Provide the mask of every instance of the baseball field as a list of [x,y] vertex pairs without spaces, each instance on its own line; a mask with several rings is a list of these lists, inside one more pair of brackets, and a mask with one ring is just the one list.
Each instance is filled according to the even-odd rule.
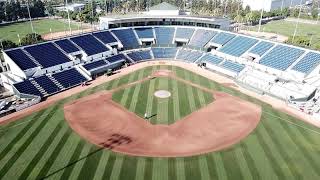
[[[306,179],[311,180],[320,178],[320,133],[319,129],[278,110],[258,100],[239,92],[231,87],[225,86],[184,69],[174,66],[162,66],[158,65],[141,69],[119,78],[105,83],[59,101],[49,107],[24,118],[5,125],[0,126],[0,179],[115,179],[158,180],[173,179],[187,180],[204,179],[246,179],[270,179],[274,180],[293,179]],[[223,92],[254,104],[261,107],[261,117],[258,125],[250,134],[237,143],[218,151],[186,157],[148,157],[132,156],[116,152],[89,142],[70,127],[65,118],[64,107],[67,104],[93,94],[102,92],[105,90],[112,90],[112,101],[143,119],[144,115],[148,115],[147,121],[154,125],[169,125],[175,123],[179,123],[182,118],[187,117],[192,113],[218,100],[209,94],[208,90]],[[125,88],[118,88],[140,80],[146,78],[160,69],[172,71],[179,80],[161,77],[132,85]],[[153,95],[156,90],[166,90],[172,93],[168,100],[156,99]],[[95,114],[95,108],[89,105],[87,110]],[[193,131],[200,132],[203,130],[195,127]],[[215,114],[211,114],[212,118],[215,118]],[[239,112],[243,111],[239,107]],[[164,141],[163,146],[167,146]]]

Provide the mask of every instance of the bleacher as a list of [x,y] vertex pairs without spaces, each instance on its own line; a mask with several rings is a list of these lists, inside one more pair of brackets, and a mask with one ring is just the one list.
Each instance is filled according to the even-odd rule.
[[97,32],[93,33],[93,37],[94,36],[104,43],[105,44],[113,43],[117,42],[117,41],[112,34],[108,31],[100,31],[102,32]]
[[192,28],[177,28],[176,33],[176,34],[175,38],[186,39],[191,39],[192,36],[194,32],[194,29]]
[[15,62],[15,64],[18,66],[23,70],[27,70],[28,69],[37,67],[37,64],[34,63],[23,51],[24,50],[19,49],[15,49],[13,50],[8,50],[4,52]]
[[123,54],[119,54],[117,55],[116,55],[106,58],[107,61],[111,63],[117,63],[121,62],[132,63],[131,61],[126,58]]
[[248,50],[255,44],[259,41],[258,40],[242,36],[237,36],[227,43],[220,49],[218,50],[220,51],[227,54],[237,57],[239,57]]
[[68,53],[73,53],[79,51],[79,50],[71,41],[67,39],[62,39],[64,40],[60,40],[53,42],[56,44],[67,53],[70,54]]
[[70,62],[71,60],[63,53],[56,47],[55,47],[53,43],[49,42],[51,43],[38,44],[38,45],[26,47],[25,50],[44,68],[52,67],[53,66],[60,65],[64,63]]
[[236,36],[233,34],[222,32],[221,32],[219,33],[212,38],[210,42],[221,45],[222,46],[228,42]]
[[48,94],[53,94],[58,92],[62,90],[55,84],[54,83],[54,82],[45,75],[41,76],[36,78],[34,78],[34,82],[35,80],[47,93]]
[[214,31],[205,30],[201,29],[199,29],[195,31],[195,33],[189,43],[190,46],[199,47],[203,47],[218,33]]
[[108,65],[108,63],[103,60],[98,60],[100,61],[97,61],[86,64],[83,65],[84,68],[89,71],[94,69]]
[[153,48],[151,49],[153,53],[155,59],[174,59],[176,55],[177,51],[177,48]]
[[245,65],[240,64],[236,62],[232,62],[232,61],[227,60],[225,61],[221,64],[221,68],[222,67],[226,69],[234,72],[239,73],[245,68]]
[[88,80],[78,71],[74,68],[71,69],[67,70],[58,73],[52,74],[52,77],[58,81],[64,88],[67,88],[75,86],[80,84]]
[[208,63],[216,65],[222,62],[223,60],[223,58],[219,57],[209,53],[207,53],[207,54],[202,57],[201,56],[200,62]]
[[136,62],[139,62],[140,61],[152,59],[150,52],[150,50],[145,50],[147,51],[136,51],[128,53],[127,54],[130,58]]
[[309,73],[317,67],[320,63],[320,54],[318,53],[312,52],[308,52],[297,64],[296,63],[292,69],[296,71],[301,72],[307,74]]
[[135,30],[139,38],[154,38],[153,29],[151,28],[135,28]]
[[301,56],[305,51],[303,50],[287,46],[281,45],[277,45],[276,47],[271,50],[271,51],[261,58],[260,63],[260,64],[276,69],[284,71]]
[[164,27],[155,27],[156,42],[159,45],[165,45],[172,44],[173,40],[174,34],[175,29],[174,28]]
[[81,36],[71,38],[70,40],[71,40],[75,43],[81,48],[82,48],[85,53],[89,56],[101,53],[108,51],[108,50],[105,45],[104,45],[98,41],[95,37],[89,34]]
[[125,50],[126,49],[131,49],[138,48],[140,46],[138,41],[132,29],[123,29],[119,30],[114,30],[112,31],[117,37],[121,42]]
[[263,41],[260,42],[248,52],[254,54],[261,56],[260,57],[265,54],[268,50],[274,46],[274,43]]
[[194,62],[200,58],[203,54],[203,53],[199,51],[195,51],[182,49],[178,52],[176,59],[183,60],[189,62]]
[[43,97],[43,94],[32,84],[30,80],[26,80],[15,84],[12,85],[16,88],[15,89],[19,91],[19,93],[27,94],[31,95],[35,95],[38,96]]

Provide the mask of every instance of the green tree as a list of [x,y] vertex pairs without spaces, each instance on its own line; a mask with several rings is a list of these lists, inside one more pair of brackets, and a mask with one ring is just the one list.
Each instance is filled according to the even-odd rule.
[[244,17],[240,14],[238,15],[234,18],[235,23],[236,22],[239,23],[243,23],[244,21]]
[[24,45],[29,45],[37,43],[44,41],[43,40],[41,36],[41,35],[34,33],[30,33],[32,34],[27,34],[26,36],[21,39],[21,44]]
[[3,48],[4,50],[17,47],[17,46],[18,45],[13,42],[9,40],[3,40],[2,43],[2,46],[0,48],[1,48],[1,50],[3,45]]
[[318,9],[314,8],[313,8],[311,12],[311,15],[313,19],[317,19],[319,13]]
[[251,12],[247,14],[245,18],[248,24],[252,24],[250,25],[257,23],[259,21],[260,17],[260,12],[258,11],[251,11]]

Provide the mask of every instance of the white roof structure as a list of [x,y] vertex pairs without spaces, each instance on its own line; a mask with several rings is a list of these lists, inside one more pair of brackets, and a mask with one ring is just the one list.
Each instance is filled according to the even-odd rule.
[[151,15],[179,15],[180,13],[180,11],[178,7],[166,2],[163,2],[159,4],[151,7],[146,13],[146,14]]

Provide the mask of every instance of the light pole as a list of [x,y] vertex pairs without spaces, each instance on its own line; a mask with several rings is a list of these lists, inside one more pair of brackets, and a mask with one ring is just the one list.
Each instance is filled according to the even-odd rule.
[[65,6],[67,10],[68,21],[69,29],[69,33],[71,36],[72,32],[71,27],[71,23],[69,9],[67,6],[68,5],[68,1],[67,0],[65,1],[66,5]]
[[298,19],[296,23],[295,30],[293,35],[292,42],[293,44],[297,31],[297,30],[299,23],[301,14],[302,6],[302,0],[300,0],[300,7],[299,12]]
[[27,9],[29,17],[29,19],[31,27],[32,32],[34,35],[34,28],[32,22],[30,11],[29,6],[29,1],[27,1]]
[[311,47],[312,43],[311,45],[314,33],[313,35],[313,33],[309,33],[306,35],[311,36],[310,39],[309,43],[309,47]]
[[262,19],[263,15],[264,7],[264,2],[266,1],[263,0],[261,12],[260,17],[259,23],[258,32],[260,32],[261,28]]

